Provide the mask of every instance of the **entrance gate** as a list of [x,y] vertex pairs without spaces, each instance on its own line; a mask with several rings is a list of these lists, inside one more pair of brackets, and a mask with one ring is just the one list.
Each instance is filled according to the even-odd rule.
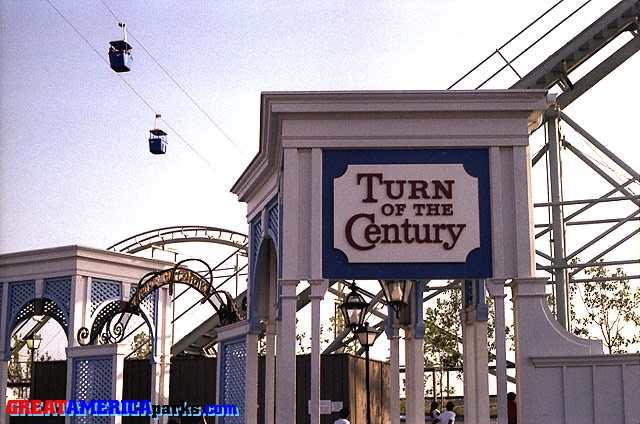
[[[390,312],[386,332],[391,341],[391,417],[398,417],[398,328],[405,329],[407,423],[424,423],[423,406],[422,289],[425,280],[451,278],[468,280],[464,313],[465,411],[476,411],[465,416],[465,422],[480,422],[478,417],[488,417],[488,397],[486,339],[486,310],[479,279],[530,279],[534,272],[528,136],[552,101],[542,89],[474,92],[394,92],[264,93],[262,99],[260,152],[231,189],[248,207],[250,230],[250,280],[246,342],[246,422],[255,422],[257,345],[261,323],[266,327],[266,359],[265,388],[274,389],[278,402],[266,398],[265,422],[295,423],[295,351],[297,287],[303,280],[311,285],[312,320],[310,402],[311,423],[320,423],[319,359],[320,303],[333,279],[417,279],[409,311],[398,323]],[[237,340],[242,331],[232,334]]]
[[[232,324],[241,319],[230,293],[215,288],[213,281],[213,272],[204,261],[194,259],[173,263],[108,251],[77,246],[65,247],[3,255],[0,264],[0,361],[0,417],[6,417],[6,388],[11,335],[19,325],[34,316],[51,317],[61,325],[68,338],[67,356],[66,399],[91,400],[121,399],[125,345],[119,344],[126,336],[126,328],[132,315],[140,315],[146,323],[151,337],[151,403],[156,404],[169,404],[169,374],[171,341],[172,293],[176,283],[187,284],[202,295],[202,303],[208,302],[213,306],[222,325]],[[204,275],[187,268],[186,264],[194,261],[208,270]],[[93,417],[96,422],[120,422],[120,417]],[[75,417],[69,417],[66,422],[75,422]]]

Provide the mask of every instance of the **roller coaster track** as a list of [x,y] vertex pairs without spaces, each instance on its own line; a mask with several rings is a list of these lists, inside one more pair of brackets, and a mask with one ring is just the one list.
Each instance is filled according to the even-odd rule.
[[246,251],[248,244],[248,236],[244,234],[230,230],[216,227],[202,226],[186,225],[184,226],[174,226],[161,228],[141,233],[121,241],[107,248],[107,250],[133,254],[140,252],[147,249],[156,248],[164,249],[164,246],[177,243],[194,242],[201,242],[221,244],[231,246]]

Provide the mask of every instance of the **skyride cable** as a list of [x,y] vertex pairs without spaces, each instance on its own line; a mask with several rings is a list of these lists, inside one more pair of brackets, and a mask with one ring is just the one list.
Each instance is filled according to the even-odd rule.
[[[172,132],[181,140],[199,157],[217,174],[227,181],[228,183],[232,183],[224,174],[217,169],[201,154],[174,128],[164,118],[160,118]],[[47,2],[62,18],[82,39],[101,59],[109,67],[109,63],[102,53],[89,42],[87,38],[74,26],[50,0],[46,0]],[[121,75],[117,73],[117,75],[134,93],[154,114],[158,114],[151,104]]]
[[[158,66],[184,94],[224,136],[245,158],[250,159],[250,158],[218,124],[214,120],[178,82],[159,62],[134,35],[129,29],[125,30]],[[120,19],[107,4],[104,0],[100,0],[101,2],[118,23],[122,22]]]

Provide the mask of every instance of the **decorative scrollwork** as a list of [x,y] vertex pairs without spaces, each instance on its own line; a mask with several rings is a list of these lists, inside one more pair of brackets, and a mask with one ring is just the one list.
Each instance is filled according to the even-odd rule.
[[89,330],[87,327],[83,327],[78,330],[77,337],[78,343],[81,345],[86,345],[88,344],[87,340],[89,336]]
[[[213,284],[213,272],[207,263],[199,259],[188,259],[177,263],[172,269],[150,272],[141,278],[135,291],[128,302],[114,300],[103,307],[98,313],[92,324],[91,331],[84,327],[79,330],[77,336],[78,344],[83,345],[94,344],[98,339],[103,343],[119,343],[124,337],[126,327],[132,315],[142,315],[141,305],[145,298],[152,292],[163,286],[168,285],[171,293],[175,283],[187,284],[196,290],[203,296],[201,303],[209,302],[219,315],[221,325],[231,324],[242,319],[237,309],[233,298],[227,291],[217,290]],[[183,266],[184,262],[194,261],[205,265],[208,271],[204,276]]]
[[104,330],[100,336],[101,341],[105,344],[112,343],[118,343],[122,341],[124,337],[124,331],[129,320],[127,320],[123,323],[121,314],[120,317],[114,324],[113,319],[115,316],[104,326]]
[[[111,343],[115,340],[110,329],[112,320],[118,315],[121,314],[126,303],[119,300],[113,300],[104,306],[98,313],[93,322],[90,333],[85,327],[81,328],[78,333],[78,344],[85,345],[94,344],[99,338],[104,343]],[[108,336],[100,336],[106,325]],[[84,336],[81,340],[80,336]]]

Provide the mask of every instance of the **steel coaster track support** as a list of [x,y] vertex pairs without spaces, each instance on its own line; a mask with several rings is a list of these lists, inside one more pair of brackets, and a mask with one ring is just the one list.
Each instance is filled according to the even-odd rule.
[[640,180],[640,175],[605,146],[596,139],[574,121],[561,111],[558,111],[558,117],[563,121],[570,125],[574,130],[580,134],[615,163],[629,174],[635,180]]
[[[606,181],[615,188],[600,198],[605,198],[619,192],[625,196],[635,196],[632,192],[625,188],[639,179],[635,178],[631,178],[622,184],[618,183],[615,179],[610,176],[584,154],[579,150],[569,143],[564,142],[564,146],[573,153],[584,163],[592,169]],[[582,212],[587,208],[588,208],[596,204],[595,203],[586,206],[579,211],[571,215],[571,218]],[[637,205],[640,206],[640,201],[633,199],[629,199]]]
[[[621,239],[616,243],[612,245],[589,260],[588,262],[594,262],[602,258],[607,254],[615,249],[624,243],[631,239],[639,233],[640,233],[640,228],[638,228],[633,231]],[[570,274],[573,276],[576,272]]]
[[[614,186],[615,188],[599,198],[603,200],[616,193],[619,192],[627,194],[629,192],[624,189],[635,181],[631,179],[620,185],[614,180],[601,170],[591,161],[578,150],[568,143],[566,141],[563,146],[572,152],[601,176],[608,182]],[[569,221],[592,207],[600,202],[588,202],[590,203],[577,211],[565,217],[565,221],[566,225],[577,225],[576,223],[570,224]],[[551,224],[542,224],[537,228],[545,228],[544,230],[536,234],[535,236],[536,240],[551,230]],[[617,220],[609,222],[617,222]]]
[[575,257],[582,252],[614,231],[619,228],[626,223],[632,220],[640,214],[640,209],[639,209],[621,220],[616,224],[608,229],[602,232],[594,238],[567,256],[567,260]]
[[570,104],[579,97],[632,56],[640,49],[640,36],[634,34],[634,38],[610,56],[579,80],[573,84],[573,88],[565,91],[558,96],[557,101],[558,106],[562,109],[566,108]]
[[568,294],[568,277],[566,267],[564,213],[562,203],[562,187],[560,145],[558,122],[559,112],[557,108],[552,107],[544,114],[547,122],[549,163],[549,181],[551,196],[551,213],[552,221],[553,253],[552,266],[554,267],[556,300],[556,317],[562,328],[569,329]]

